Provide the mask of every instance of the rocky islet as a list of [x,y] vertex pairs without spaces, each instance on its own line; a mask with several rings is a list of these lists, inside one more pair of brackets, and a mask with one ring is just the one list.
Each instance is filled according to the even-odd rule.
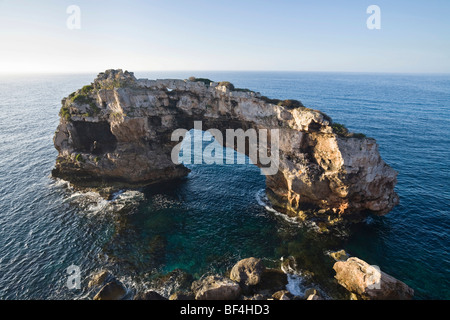
[[[173,131],[181,128],[187,130],[194,128],[195,121],[202,121],[203,129],[217,129],[222,132],[231,129],[279,130],[279,166],[276,174],[266,176],[266,194],[274,208],[290,216],[317,222],[320,232],[328,226],[365,217],[368,213],[384,215],[400,202],[394,190],[397,173],[381,159],[376,141],[361,134],[350,133],[344,126],[334,123],[330,117],[319,111],[307,108],[297,101],[270,99],[248,89],[236,89],[231,83],[192,78],[185,80],[172,79],[160,80],[136,79],[133,73],[120,70],[108,70],[100,74],[93,82],[63,99],[60,114],[60,122],[54,137],[54,144],[59,153],[52,176],[69,181],[76,188],[93,188],[106,196],[118,188],[133,188],[158,183],[167,183],[185,176],[190,172],[185,166],[172,162],[171,154],[177,142],[170,138]],[[135,299],[206,299],[232,300],[236,299],[319,300],[323,298],[316,289],[307,290],[301,298],[286,290],[287,280],[285,272],[275,269],[266,269],[259,259],[249,258],[238,262],[230,272],[230,276],[210,275],[193,282],[189,292],[176,292],[167,298],[154,291],[138,293]],[[335,281],[358,299],[411,299],[414,291],[405,284],[386,274],[381,272],[381,289],[364,286],[371,270],[364,261],[351,258],[344,252],[336,252],[332,257],[337,260],[333,268],[336,272]],[[103,284],[93,299],[125,299],[130,293],[123,284],[108,273],[103,272],[91,281]],[[256,161],[258,167],[265,166]]]
[[381,159],[376,141],[363,135],[350,133],[341,125],[334,123],[330,117],[319,111],[307,108],[297,101],[270,99],[250,90],[236,88],[228,82],[213,82],[207,79],[167,80],[136,79],[133,73],[120,70],[108,70],[99,74],[93,83],[82,88],[62,100],[59,125],[54,137],[54,144],[59,153],[52,175],[66,180],[79,187],[92,187],[102,190],[117,187],[137,187],[161,182],[166,183],[185,176],[190,172],[185,166],[172,162],[171,153],[177,142],[171,140],[171,135],[175,129],[193,129],[195,121],[202,121],[204,131],[213,128],[223,132],[229,129],[279,130],[279,165],[276,174],[266,176],[266,194],[274,208],[291,216],[314,220],[329,225],[341,221],[360,217],[370,213],[384,215],[400,202],[395,190],[397,173]]

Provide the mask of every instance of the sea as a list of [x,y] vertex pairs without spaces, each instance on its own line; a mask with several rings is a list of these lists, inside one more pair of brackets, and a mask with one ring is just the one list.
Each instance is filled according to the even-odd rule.
[[226,274],[238,260],[249,257],[261,258],[267,267],[279,268],[282,264],[289,280],[287,287],[295,295],[302,295],[307,288],[315,287],[328,299],[339,299],[345,295],[334,280],[333,261],[329,253],[343,249],[350,255],[360,258],[409,285],[415,292],[415,300],[450,299],[450,74],[319,73],[309,72],[174,72],[136,72],[135,77],[154,79],[201,77],[217,81],[230,81],[237,87],[250,89],[272,98],[300,100],[305,106],[323,111],[335,121],[346,125],[351,131],[363,133],[377,140],[382,158],[399,173],[396,189],[401,203],[385,216],[370,216],[361,222],[330,233],[319,233],[316,225],[291,219],[273,209],[265,196],[265,178],[253,164],[186,164],[192,170],[187,177],[176,182],[132,190],[120,190],[108,201],[95,192],[75,191],[68,183],[50,176],[57,154],[52,139],[58,124],[62,98],[92,81],[97,74],[0,75],[0,300],[58,300],[91,299],[95,293],[87,284],[94,273],[106,269],[127,286],[130,300],[137,291],[154,290],[167,297],[173,292],[189,287],[190,282],[209,274]]

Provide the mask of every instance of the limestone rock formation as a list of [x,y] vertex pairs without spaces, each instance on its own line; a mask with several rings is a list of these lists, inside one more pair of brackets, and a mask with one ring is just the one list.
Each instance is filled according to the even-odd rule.
[[[397,173],[381,159],[376,141],[361,135],[349,133],[320,111],[307,108],[297,101],[269,99],[249,90],[235,88],[231,84],[213,82],[203,79],[177,80],[158,80],[136,79],[132,73],[120,70],[109,70],[99,74],[92,84],[86,86],[63,99],[60,114],[60,122],[54,137],[54,144],[59,153],[52,175],[82,187],[140,186],[179,178],[187,175],[189,170],[181,164],[175,164],[171,159],[171,151],[180,141],[172,141],[171,136],[175,129],[192,129],[195,121],[202,121],[202,130],[217,129],[224,134],[227,129],[279,130],[279,158],[278,169],[275,174],[266,176],[267,195],[275,208],[290,215],[326,221],[340,220],[344,217],[368,211],[378,214],[387,214],[398,202],[398,197],[394,190]],[[267,142],[269,152],[273,151],[273,137],[269,137]],[[265,164],[256,159],[256,165],[264,169]]]
[[234,281],[238,282],[243,289],[249,289],[259,284],[261,279],[262,273],[266,270],[262,260],[252,257],[238,261],[235,265],[234,265],[230,273],[230,279]]
[[91,279],[88,284],[89,289],[90,288],[95,287],[102,286],[106,283],[110,281],[114,278],[112,274],[107,270],[101,270],[95,274],[91,277]]
[[333,269],[337,272],[335,277],[339,283],[349,291],[366,300],[408,300],[412,298],[415,291],[404,283],[385,273],[375,267],[356,257],[352,257],[344,261],[339,261],[334,264]]
[[118,280],[114,280],[112,281],[107,283],[106,285],[102,287],[98,293],[94,296],[93,300],[119,300],[123,299],[126,295],[127,294],[127,290],[125,286],[119,281]]
[[234,300],[238,299],[241,294],[241,289],[238,283],[227,278],[217,275],[212,275],[202,279],[194,282],[191,288],[195,295],[195,300]]

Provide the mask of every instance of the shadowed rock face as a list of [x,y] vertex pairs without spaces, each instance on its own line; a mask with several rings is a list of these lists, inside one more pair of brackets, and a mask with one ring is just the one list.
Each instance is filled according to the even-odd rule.
[[105,121],[100,122],[96,122],[74,121],[72,135],[73,145],[76,151],[87,153],[91,153],[95,155],[100,155],[105,153],[112,152],[116,149],[117,144],[117,140],[111,131],[109,123]]
[[[114,69],[99,74],[92,84],[81,89],[62,100],[61,119],[54,137],[54,144],[59,153],[53,175],[71,182],[75,185],[92,187],[111,186],[140,186],[179,178],[188,174],[188,169],[180,164],[174,164],[171,159],[172,148],[180,142],[171,140],[172,131],[181,128],[188,130],[194,128],[194,121],[202,121],[202,130],[217,129],[225,135],[226,129],[279,129],[279,165],[276,174],[266,176],[267,195],[275,207],[291,215],[328,221],[368,211],[380,214],[388,213],[398,202],[398,197],[394,190],[397,173],[381,159],[375,139],[348,135],[344,137],[333,132],[332,121],[326,114],[300,106],[273,102],[255,92],[238,90],[221,83],[184,80],[158,80],[136,79],[132,73]],[[268,143],[269,151],[272,146],[270,137]],[[255,165],[263,166],[257,159]]]

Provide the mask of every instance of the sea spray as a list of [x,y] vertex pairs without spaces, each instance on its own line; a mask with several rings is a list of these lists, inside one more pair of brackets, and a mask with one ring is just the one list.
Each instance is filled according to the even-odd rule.
[[269,212],[273,213],[276,216],[281,218],[290,223],[295,224],[301,224],[301,222],[298,218],[294,217],[289,217],[289,216],[278,211],[274,209],[265,194],[265,190],[261,189],[256,193],[255,197],[258,204],[263,207]]

